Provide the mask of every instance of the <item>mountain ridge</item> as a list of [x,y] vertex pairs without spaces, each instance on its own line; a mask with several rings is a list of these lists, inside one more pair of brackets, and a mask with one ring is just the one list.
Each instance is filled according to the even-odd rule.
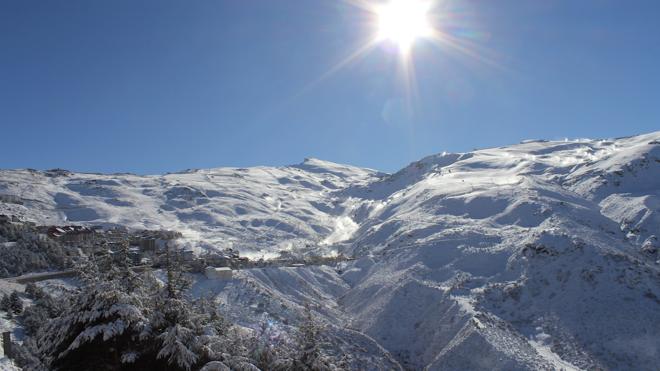
[[314,159],[286,167],[219,168],[152,176],[66,173],[62,176],[24,170],[0,170],[0,194],[17,202],[0,202],[0,214],[12,214],[43,224],[71,223],[121,225],[136,228],[163,228],[181,230],[187,243],[199,251],[233,247],[248,256],[269,258],[285,252],[341,253],[356,259],[334,268],[285,268],[237,272],[237,276],[252,283],[253,289],[232,284],[217,293],[217,299],[236,320],[249,321],[261,315],[253,306],[256,299],[276,320],[293,320],[295,311],[288,310],[310,302],[327,322],[366,334],[407,369],[652,369],[660,360],[660,259],[657,237],[660,233],[660,131],[642,135],[608,140],[534,141],[458,154],[444,153],[425,157],[392,174]]

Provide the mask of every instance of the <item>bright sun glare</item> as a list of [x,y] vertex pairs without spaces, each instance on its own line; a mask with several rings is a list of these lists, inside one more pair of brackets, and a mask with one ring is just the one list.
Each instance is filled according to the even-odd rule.
[[[377,48],[385,44],[393,44],[398,50],[398,72],[405,84],[406,94],[410,101],[416,94],[416,84],[415,67],[423,62],[423,58],[428,58],[433,49],[427,48],[425,53],[415,60],[412,51],[414,44],[422,39],[428,40],[427,46],[441,49],[443,54],[458,53],[484,63],[497,67],[496,63],[488,57],[489,51],[479,46],[479,32],[470,28],[472,23],[464,17],[469,13],[454,13],[449,1],[441,0],[341,0],[351,6],[358,9],[364,17],[355,18],[367,22],[359,24],[362,29],[369,29],[369,37],[363,39],[367,42],[361,43],[309,86],[316,84],[350,64],[367,55],[375,49],[389,51],[389,48]],[[456,29],[460,34],[451,33],[451,29]]]
[[430,2],[421,0],[391,0],[377,9],[378,21],[378,40],[388,40],[396,44],[401,53],[407,53],[416,39],[431,36],[432,30],[428,20],[428,13],[430,9]]

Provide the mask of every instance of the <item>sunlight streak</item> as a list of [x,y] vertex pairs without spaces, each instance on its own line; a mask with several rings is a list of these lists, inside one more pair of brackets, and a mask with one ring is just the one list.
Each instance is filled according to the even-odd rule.
[[374,39],[364,44],[359,47],[344,58],[330,67],[327,71],[321,74],[320,76],[303,87],[299,93],[295,96],[299,96],[314,88],[316,86],[336,73],[346,66],[367,55],[373,48],[377,46],[377,43]]
[[478,47],[464,39],[459,38],[436,30],[430,37],[436,46],[447,46],[455,51],[456,51],[481,63],[500,69],[504,69],[505,68],[494,60],[495,59],[488,58],[484,52],[479,52]]
[[494,58],[494,54],[479,44],[489,35],[471,27],[470,13],[461,8],[452,12],[445,0],[341,0],[350,8],[357,9],[368,18],[366,26],[372,30],[372,34],[360,45],[303,88],[294,98],[301,96],[346,67],[369,55],[380,46],[385,53],[395,47],[398,63],[396,72],[405,95],[405,106],[410,117],[414,116],[416,102],[419,97],[415,63],[424,63],[419,56],[415,58],[413,49],[435,46],[445,55],[456,54],[485,65],[510,72]]

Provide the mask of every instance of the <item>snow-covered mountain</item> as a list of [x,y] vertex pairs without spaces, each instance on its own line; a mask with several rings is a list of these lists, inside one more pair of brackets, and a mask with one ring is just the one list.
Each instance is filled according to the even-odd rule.
[[337,337],[370,343],[366,348],[388,353],[405,368],[439,370],[499,369],[503,370],[574,369],[656,369],[660,361],[660,166],[660,131],[651,134],[608,140],[529,141],[516,145],[458,154],[443,154],[426,157],[391,175],[312,159],[295,166],[195,170],[159,176],[81,174],[64,171],[0,170],[0,214],[11,214],[42,224],[115,224],[138,228],[162,228],[180,230],[190,244],[200,249],[233,247],[248,255],[270,257],[283,250],[312,249],[331,255],[340,252],[357,259],[339,267],[273,268],[240,271],[236,282],[220,285],[201,279],[193,290],[213,293],[235,319],[246,321],[264,311],[283,322],[295,317],[295,310],[305,301],[314,303],[317,312],[342,329]]
[[121,225],[133,228],[177,230],[200,248],[218,248],[233,247],[246,253],[255,252],[266,253],[283,249],[346,239],[355,224],[342,216],[350,212],[351,202],[336,196],[337,191],[352,185],[367,183],[378,179],[379,174],[371,170],[335,164],[314,159],[306,159],[302,164],[286,167],[224,168],[205,170],[192,170],[160,176],[140,176],[129,174],[80,174],[58,169],[44,172],[29,170],[9,170],[0,172],[0,194],[7,198],[10,194],[14,203],[0,203],[0,213],[17,215],[40,224],[56,224]]

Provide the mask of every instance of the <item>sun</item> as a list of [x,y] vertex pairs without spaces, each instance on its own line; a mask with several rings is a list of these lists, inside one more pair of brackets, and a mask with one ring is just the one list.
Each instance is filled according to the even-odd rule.
[[428,15],[431,5],[430,1],[416,0],[392,0],[381,5],[375,10],[378,18],[378,39],[383,41],[387,40],[394,43],[398,48],[400,52],[405,54],[409,52],[413,44],[417,39],[431,36],[433,31],[428,19]]

